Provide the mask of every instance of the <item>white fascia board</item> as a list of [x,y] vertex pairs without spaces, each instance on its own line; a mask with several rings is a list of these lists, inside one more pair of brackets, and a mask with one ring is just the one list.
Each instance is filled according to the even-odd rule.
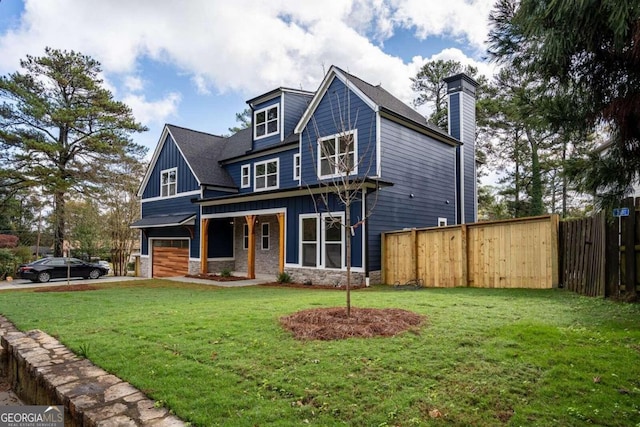
[[343,82],[347,87],[350,90],[360,98],[371,108],[377,113],[380,107],[376,104],[353,84],[349,80],[347,77],[334,66],[332,66],[326,75],[311,101],[308,107],[302,116],[295,128],[294,133],[300,134],[307,125],[332,82],[336,78]]
[[142,195],[150,178],[152,172],[158,159],[160,153],[163,147],[166,140],[166,137],[169,133],[167,125],[165,124],[159,140],[154,151],[153,155],[147,168],[147,170],[140,186],[137,195],[138,197],[142,197]]

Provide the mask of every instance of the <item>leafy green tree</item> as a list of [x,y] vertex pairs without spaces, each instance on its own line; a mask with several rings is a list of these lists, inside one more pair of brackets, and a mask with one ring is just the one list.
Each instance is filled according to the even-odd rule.
[[555,86],[569,102],[571,114],[555,117],[571,127],[593,130],[605,123],[609,134],[609,149],[584,160],[580,165],[582,185],[586,185],[593,194],[602,195],[604,202],[615,200],[628,192],[631,184],[638,179],[640,172],[640,73],[640,50],[637,43],[640,38],[640,0],[567,2],[547,0],[499,0],[490,16],[489,52],[494,59],[504,63],[514,63],[540,76],[546,85]]
[[86,200],[78,201],[67,201],[67,210],[69,222],[69,240],[75,256],[87,259],[99,256],[103,251],[105,244],[105,236],[103,224],[103,219],[96,202],[88,197]]
[[6,167],[0,170],[0,178],[10,186],[24,186],[41,189],[42,194],[53,197],[54,241],[54,255],[61,255],[65,238],[67,215],[64,207],[70,193],[92,194],[110,176],[107,172],[115,164],[121,163],[123,158],[141,157],[146,149],[129,140],[132,133],[147,130],[140,123],[136,122],[129,107],[113,98],[111,92],[104,88],[99,76],[101,69],[98,61],[79,53],[46,48],[44,57],[28,56],[20,62],[23,71],[0,77],[0,146],[2,162]]

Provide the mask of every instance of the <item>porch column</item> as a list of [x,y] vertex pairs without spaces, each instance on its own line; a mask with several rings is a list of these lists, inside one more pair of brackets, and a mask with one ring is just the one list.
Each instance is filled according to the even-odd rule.
[[246,215],[245,218],[247,222],[248,228],[248,250],[247,275],[249,279],[255,279],[255,237],[254,233],[255,221],[257,217],[256,215]]
[[279,229],[279,273],[284,273],[285,255],[285,240],[284,242],[285,237],[284,226],[284,213],[279,213],[277,214]]
[[208,232],[209,220],[210,219],[206,218],[201,220],[201,237],[200,239],[201,243],[200,256],[201,260],[200,273],[203,274],[208,274],[208,264],[207,260],[208,256]]

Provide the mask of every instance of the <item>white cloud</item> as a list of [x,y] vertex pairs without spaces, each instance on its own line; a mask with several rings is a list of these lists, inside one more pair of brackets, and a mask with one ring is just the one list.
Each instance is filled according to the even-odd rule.
[[[106,73],[135,73],[137,64],[142,56],[173,64],[181,71],[190,75],[195,86],[202,93],[208,93],[213,87],[219,91],[238,90],[251,96],[279,85],[314,88],[322,76],[322,67],[334,64],[350,68],[354,73],[375,74],[385,77],[399,71],[403,61],[383,53],[369,38],[377,44],[392,35],[395,27],[413,28],[420,37],[444,33],[466,38],[474,46],[481,47],[486,33],[486,19],[492,0],[450,0],[446,2],[429,2],[422,0],[327,0],[320,2],[237,0],[233,2],[205,0],[184,2],[178,8],[173,0],[111,0],[107,1],[61,0],[54,2],[27,0],[21,26],[0,36],[0,70],[15,70],[18,59],[26,54],[41,55],[45,46],[74,49],[99,58]],[[402,79],[409,75],[405,70],[399,74]],[[390,83],[399,89],[400,83]]]
[[123,97],[122,101],[130,107],[136,120],[147,126],[151,124],[163,124],[168,121],[167,119],[177,114],[179,105],[181,100],[181,95],[177,93],[170,93],[162,99],[154,101],[148,101],[144,95],[129,94]]
[[466,41],[480,52],[485,50],[488,31],[488,22],[489,14],[496,0],[458,0],[436,1],[414,0],[391,0],[394,6],[393,20],[406,28],[415,28],[416,35],[422,39],[434,35],[446,35]]
[[131,92],[139,92],[143,90],[145,85],[144,81],[141,77],[132,75],[126,75],[123,83],[126,89]]

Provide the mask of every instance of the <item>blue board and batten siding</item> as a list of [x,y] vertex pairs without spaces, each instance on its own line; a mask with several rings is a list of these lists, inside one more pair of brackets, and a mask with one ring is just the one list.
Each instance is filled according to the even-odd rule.
[[370,107],[339,79],[334,78],[323,97],[318,104],[313,116],[304,129],[301,135],[301,172],[303,184],[313,185],[318,182],[317,166],[318,154],[317,143],[319,138],[335,135],[341,132],[346,132],[357,129],[358,176],[376,175],[376,112]]
[[143,199],[156,197],[160,197],[160,177],[161,171],[173,168],[177,168],[177,193],[194,191],[199,189],[198,183],[171,136],[167,135],[166,139],[152,171],[143,193],[142,197]]
[[465,222],[469,223],[477,221],[477,214],[476,193],[477,189],[476,174],[475,145],[475,122],[476,118],[475,105],[475,100],[469,93],[461,92],[462,100],[462,138],[464,150],[464,183],[465,205]]
[[283,103],[284,117],[284,131],[283,135],[286,137],[294,132],[295,127],[307,108],[312,98],[312,95],[306,95],[289,92],[283,92],[282,96],[283,98],[282,105]]
[[393,186],[380,189],[377,193],[369,193],[367,205],[374,206],[368,223],[369,257],[369,271],[380,270],[380,245],[381,233],[409,227],[419,227],[438,226],[438,218],[446,218],[449,224],[455,224],[455,184],[456,180],[455,161],[455,147],[439,141],[389,120],[381,118],[382,181],[393,182]]

